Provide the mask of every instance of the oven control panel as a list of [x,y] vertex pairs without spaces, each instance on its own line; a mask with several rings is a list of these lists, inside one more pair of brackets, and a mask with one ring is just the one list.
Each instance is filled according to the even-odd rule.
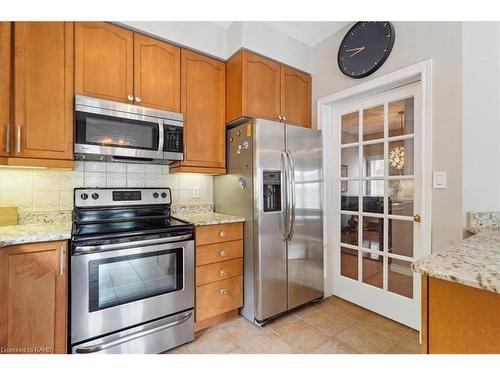
[[74,190],[74,197],[75,207],[95,207],[118,206],[143,205],[168,204],[172,203],[170,188],[146,188],[134,189],[94,188],[78,188]]

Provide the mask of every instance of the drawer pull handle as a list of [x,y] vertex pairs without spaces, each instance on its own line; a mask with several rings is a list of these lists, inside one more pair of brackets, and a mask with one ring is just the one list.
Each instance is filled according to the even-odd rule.
[[225,250],[220,250],[219,255],[219,256],[224,257],[226,256],[226,254]]
[[220,269],[219,274],[222,278],[224,275],[225,277],[226,273],[224,269]]
[[225,235],[224,229],[223,231],[222,229],[219,233],[220,237],[224,237]]
[[227,293],[227,289],[223,288],[222,288],[219,290],[219,294],[222,295],[226,295]]

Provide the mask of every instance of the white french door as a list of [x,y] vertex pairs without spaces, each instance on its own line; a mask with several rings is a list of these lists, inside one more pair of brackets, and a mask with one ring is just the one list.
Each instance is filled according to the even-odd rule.
[[420,277],[411,271],[410,265],[416,259],[422,256],[421,241],[420,215],[424,190],[422,185],[423,159],[427,156],[422,154],[422,137],[420,87],[418,83],[405,86],[377,95],[336,106],[334,113],[335,138],[333,147],[337,150],[338,162],[333,164],[334,185],[339,198],[334,205],[334,239],[333,293],[338,296],[416,329],[420,329]]

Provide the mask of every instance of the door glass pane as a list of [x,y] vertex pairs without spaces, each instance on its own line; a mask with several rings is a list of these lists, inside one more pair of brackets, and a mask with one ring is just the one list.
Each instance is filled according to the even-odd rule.
[[388,244],[389,252],[399,255],[401,255],[409,257],[413,257],[413,228],[414,226],[412,221],[408,221],[396,220],[389,219],[388,224],[389,222]]
[[341,275],[342,275],[355,280],[358,280],[358,251],[349,248],[341,247]]
[[413,97],[406,99],[391,103],[390,103],[388,108],[389,112],[388,116],[389,120],[389,137],[402,135],[409,134],[413,133],[414,129],[414,102]]
[[369,217],[363,216],[362,247],[376,251],[383,251],[383,218],[379,218]]
[[365,252],[363,252],[362,259],[362,279],[363,283],[369,284],[382,289],[383,287],[383,256],[376,254]]
[[414,204],[414,180],[390,180],[389,183],[388,196],[389,194],[389,214],[409,216],[413,216],[414,212],[413,206]]
[[359,219],[357,215],[349,215],[341,214],[341,243],[349,244],[357,246],[358,244],[358,231]]
[[341,116],[341,144],[355,143],[359,141],[359,112],[354,112]]
[[363,205],[363,212],[367,212],[383,214],[384,212],[384,180],[368,180],[363,182],[363,199],[362,197]]
[[413,273],[410,267],[411,264],[412,263],[392,258],[388,258],[388,265],[389,268],[388,273],[388,290],[392,292],[409,298],[413,298]]
[[359,149],[356,145],[356,147],[349,147],[341,149],[341,177],[359,177],[360,174],[359,169],[360,169],[359,164]]
[[358,211],[359,194],[359,190],[360,182],[358,181],[340,181],[341,189],[341,210],[352,211]]
[[365,110],[363,112],[363,141],[369,140],[384,138],[384,106],[383,105]]
[[388,155],[389,169],[389,173],[391,176],[400,175],[413,175],[414,167],[414,150],[413,139],[389,142]]
[[89,311],[95,311],[146,298],[179,290],[183,288],[182,272],[183,268],[183,258],[182,249],[176,249],[129,256],[124,256],[92,261],[89,264]]
[[369,177],[384,176],[384,143],[377,143],[363,146],[363,168],[365,177]]

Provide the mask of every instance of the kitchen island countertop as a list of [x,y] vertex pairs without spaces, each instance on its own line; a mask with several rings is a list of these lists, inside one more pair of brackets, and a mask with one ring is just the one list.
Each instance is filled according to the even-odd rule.
[[413,263],[411,268],[415,271],[433,277],[459,283],[464,285],[489,291],[496,293],[500,293],[500,229],[489,229],[481,232],[460,242],[444,250],[436,252]]

